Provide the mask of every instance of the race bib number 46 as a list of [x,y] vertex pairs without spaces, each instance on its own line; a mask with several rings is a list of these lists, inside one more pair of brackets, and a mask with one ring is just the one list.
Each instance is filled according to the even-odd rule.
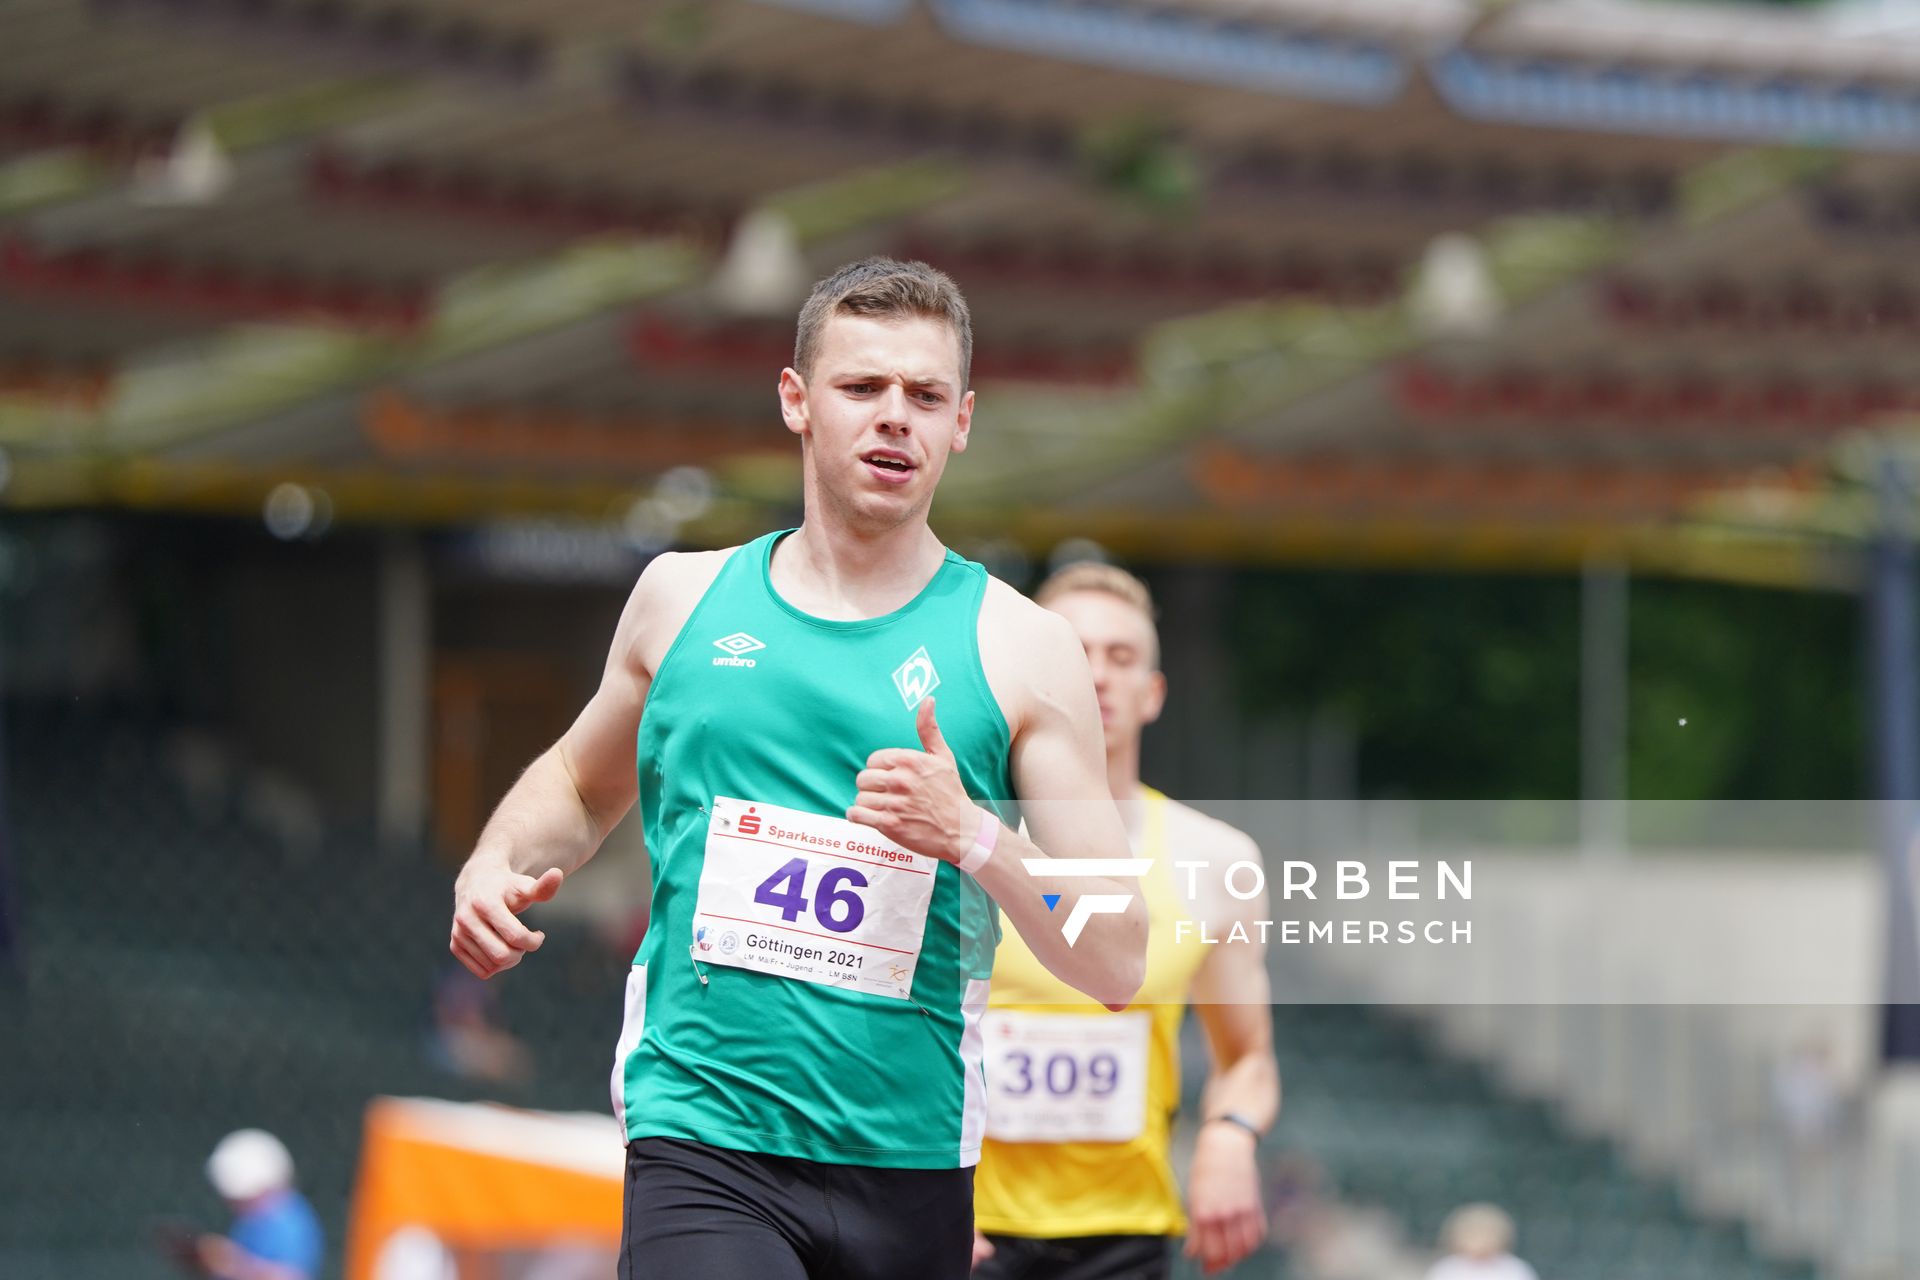
[[983,1022],[983,1038],[987,1052],[988,1136],[1003,1142],[1127,1142],[1144,1130],[1151,1015],[1140,1010],[1108,1015],[1040,1014],[1016,1010],[989,1010]]
[[764,803],[719,797],[713,803],[694,919],[693,956],[701,963],[755,970],[786,978],[848,988],[901,999],[909,998],[939,861],[899,847],[868,826]]

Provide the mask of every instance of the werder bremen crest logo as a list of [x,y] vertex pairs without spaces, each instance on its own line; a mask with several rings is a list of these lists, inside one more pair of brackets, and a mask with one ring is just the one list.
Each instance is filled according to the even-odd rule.
[[924,646],[922,646],[898,668],[892,674],[892,679],[909,710],[913,709],[939,686],[940,678]]

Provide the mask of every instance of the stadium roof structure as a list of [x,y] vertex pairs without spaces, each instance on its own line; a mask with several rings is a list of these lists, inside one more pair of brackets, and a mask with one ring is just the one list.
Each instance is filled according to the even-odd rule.
[[12,508],[110,505],[251,512],[284,481],[324,489],[339,518],[455,522],[528,514],[617,522],[665,471],[696,464],[715,476],[721,500],[682,535],[717,542],[795,506],[798,456],[774,415],[773,376],[790,352],[794,286],[869,251],[924,257],[957,276],[975,309],[979,430],[941,494],[942,533],[1033,544],[1086,533],[1127,554],[1565,565],[1601,551],[1657,568],[1805,583],[1845,574],[1829,456],[1847,434],[1920,408],[1920,164],[1920,42],[1845,10],[1811,12],[1578,0],[1483,6],[1458,0],[1191,0],[1156,5],[1055,0],[553,0],[18,0],[0,73],[0,431]]

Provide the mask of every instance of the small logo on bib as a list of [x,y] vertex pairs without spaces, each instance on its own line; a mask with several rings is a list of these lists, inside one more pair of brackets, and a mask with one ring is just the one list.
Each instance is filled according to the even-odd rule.
[[939,686],[940,678],[924,646],[923,646],[892,673],[892,678],[907,707],[913,709]]
[[713,658],[713,666],[752,667],[757,665],[755,660],[742,656],[768,647],[763,643],[742,630],[712,642],[728,656]]

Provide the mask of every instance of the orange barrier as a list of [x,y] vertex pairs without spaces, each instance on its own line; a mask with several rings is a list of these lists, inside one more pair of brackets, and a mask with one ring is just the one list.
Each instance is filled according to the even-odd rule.
[[345,1280],[373,1280],[381,1249],[399,1230],[423,1226],[453,1250],[523,1250],[564,1242],[584,1242],[616,1249],[620,1238],[624,1140],[611,1116],[554,1114],[424,1099],[380,1098],[369,1104],[348,1232]]

